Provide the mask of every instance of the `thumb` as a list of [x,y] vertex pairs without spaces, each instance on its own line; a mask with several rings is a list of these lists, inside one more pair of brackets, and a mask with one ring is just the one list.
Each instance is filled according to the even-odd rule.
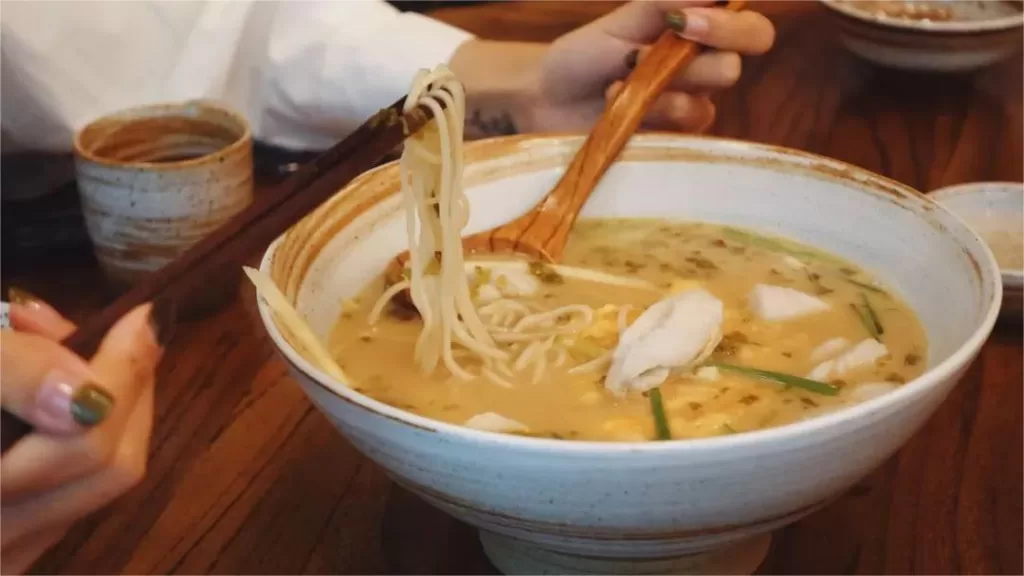
[[0,404],[6,409],[42,432],[67,434],[81,431],[103,421],[115,402],[113,396],[99,384],[93,371],[85,361],[49,338],[36,334],[5,330],[0,332]]

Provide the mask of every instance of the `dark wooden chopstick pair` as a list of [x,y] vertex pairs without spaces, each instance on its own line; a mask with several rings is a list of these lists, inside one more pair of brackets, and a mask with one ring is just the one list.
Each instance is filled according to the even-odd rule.
[[[140,304],[153,301],[152,317],[160,339],[166,344],[178,313],[193,296],[208,288],[212,278],[223,278],[225,269],[241,275],[241,264],[256,250],[262,249],[359,175],[372,167],[409,136],[422,128],[431,118],[428,110],[419,107],[403,115],[404,97],[373,117],[336,145],[298,170],[273,190],[258,196],[252,205],[169,264],[145,278],[96,315],[91,317],[61,344],[82,357],[89,358],[95,353],[104,336],[119,318]],[[0,453],[4,452],[31,431],[31,426],[5,410],[0,415]]]

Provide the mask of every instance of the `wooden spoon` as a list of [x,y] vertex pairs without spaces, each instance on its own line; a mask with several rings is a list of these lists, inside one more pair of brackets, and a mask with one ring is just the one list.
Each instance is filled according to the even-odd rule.
[[[704,48],[668,29],[657,40],[648,54],[629,75],[620,94],[604,112],[554,188],[536,205],[525,214],[499,227],[463,238],[464,250],[468,253],[517,253],[551,262],[560,260],[571,229],[579,213],[600,180],[640,125],[648,109],[682,68],[694,60]],[[390,281],[398,282],[410,254],[406,250],[389,263],[387,274]],[[745,0],[730,0],[724,8],[731,11],[740,11]]]

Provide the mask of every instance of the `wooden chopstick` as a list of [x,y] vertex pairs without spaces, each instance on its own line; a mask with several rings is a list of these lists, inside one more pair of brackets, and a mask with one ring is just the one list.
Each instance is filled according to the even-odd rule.
[[[343,140],[297,171],[273,190],[261,195],[246,209],[167,265],[145,278],[96,315],[91,317],[61,344],[86,359],[93,355],[105,335],[118,319],[137,306],[153,300],[155,306],[175,314],[196,294],[209,289],[213,279],[224,278],[225,272],[241,274],[241,265],[254,251],[265,247],[359,175],[369,169],[412,134],[421,129],[432,118],[428,109],[418,107],[403,115],[404,97],[367,121]],[[0,454],[33,430],[28,424],[4,409],[0,415]]]

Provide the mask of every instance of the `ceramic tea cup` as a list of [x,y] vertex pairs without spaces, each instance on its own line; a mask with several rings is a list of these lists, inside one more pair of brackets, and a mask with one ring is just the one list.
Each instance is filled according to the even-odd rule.
[[77,134],[74,143],[76,174],[86,225],[101,267],[117,287],[133,284],[147,274],[163,266],[250,205],[253,199],[252,133],[244,117],[213,102],[193,101],[181,103],[154,105],[117,112],[90,123]]

